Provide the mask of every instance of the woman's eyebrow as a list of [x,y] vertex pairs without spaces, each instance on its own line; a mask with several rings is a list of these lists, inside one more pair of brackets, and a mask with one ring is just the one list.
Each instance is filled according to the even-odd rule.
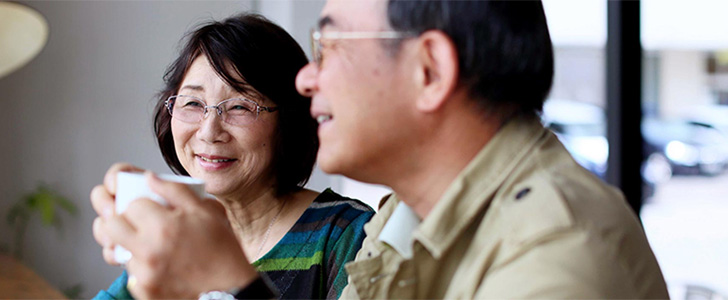
[[180,88],[180,90],[187,89],[189,89],[195,91],[204,91],[204,87],[200,85],[185,85]]

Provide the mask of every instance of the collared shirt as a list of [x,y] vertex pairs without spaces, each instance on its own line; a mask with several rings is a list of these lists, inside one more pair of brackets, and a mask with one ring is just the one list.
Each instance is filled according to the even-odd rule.
[[[350,283],[342,293],[342,298],[461,298],[668,298],[665,282],[639,222],[619,191],[607,185],[577,164],[554,135],[533,118],[509,121],[454,180],[424,220],[412,219],[414,213],[395,195],[389,196],[379,212],[364,228],[367,236],[354,261],[346,265]],[[400,228],[406,229],[403,234],[392,234]]]

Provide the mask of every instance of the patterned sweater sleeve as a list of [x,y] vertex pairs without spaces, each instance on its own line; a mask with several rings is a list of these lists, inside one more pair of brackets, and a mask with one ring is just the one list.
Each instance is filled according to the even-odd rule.
[[134,299],[129,292],[126,287],[127,282],[128,278],[127,272],[124,270],[122,274],[113,282],[107,290],[102,290],[92,299],[97,300],[113,300],[130,299]]
[[360,210],[355,208],[351,208],[344,213],[342,218],[346,219],[348,214],[356,214],[351,217],[348,226],[344,227],[338,239],[337,239],[328,255],[327,267],[329,271],[327,283],[326,299],[338,299],[347,283],[347,273],[344,266],[348,262],[353,261],[365,238],[364,225],[374,216],[374,211],[369,208],[368,210]]

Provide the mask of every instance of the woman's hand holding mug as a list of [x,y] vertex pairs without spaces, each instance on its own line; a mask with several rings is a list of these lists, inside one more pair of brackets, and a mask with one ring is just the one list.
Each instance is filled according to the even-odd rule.
[[228,290],[232,288],[245,286],[259,276],[248,261],[239,244],[228,221],[224,207],[218,201],[200,198],[197,193],[183,184],[161,180],[154,174],[147,172],[146,179],[150,189],[168,202],[166,207],[148,198],[140,198],[131,203],[122,215],[113,214],[116,174],[120,171],[134,171],[139,169],[127,164],[113,165],[104,181],[103,188],[95,188],[92,194],[92,202],[100,216],[94,224],[94,236],[104,248],[104,259],[111,264],[117,264],[114,255],[114,245],[120,245],[132,252],[134,257],[125,265],[136,283],[128,288],[136,298],[193,298],[204,292],[214,290]]

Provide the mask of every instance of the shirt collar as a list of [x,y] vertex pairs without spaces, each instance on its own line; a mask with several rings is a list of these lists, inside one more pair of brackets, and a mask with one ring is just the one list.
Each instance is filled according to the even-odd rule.
[[417,214],[408,206],[403,202],[400,201],[397,205],[379,234],[378,239],[383,242],[388,244],[406,259],[411,259],[413,255],[412,247],[413,237],[413,233],[420,224],[421,222]]

